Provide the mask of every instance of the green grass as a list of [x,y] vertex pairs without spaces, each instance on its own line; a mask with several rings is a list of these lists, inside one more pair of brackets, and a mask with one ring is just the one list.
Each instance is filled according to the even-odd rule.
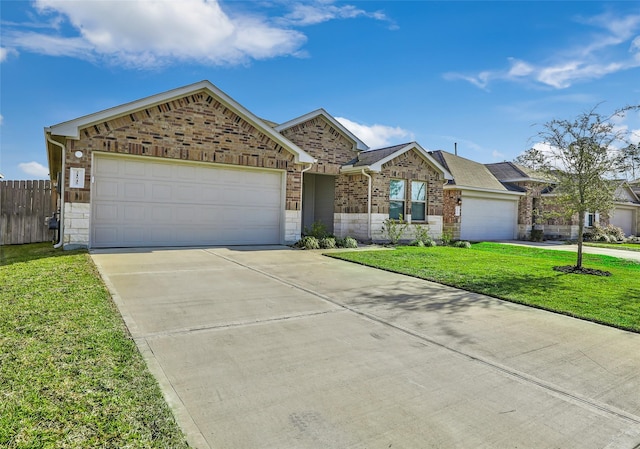
[[598,247],[615,249],[633,251],[640,251],[640,244],[634,243],[614,243],[592,242],[584,242],[584,246]]
[[0,448],[183,448],[188,446],[144,361],[135,344],[128,335],[122,320],[86,251],[60,251],[47,244],[40,244],[0,247]]
[[640,333],[640,263],[611,257],[588,254],[584,254],[584,266],[612,272],[612,277],[560,273],[553,270],[554,265],[575,265],[576,253],[490,243],[478,243],[467,249],[444,247],[426,248],[402,247],[389,251],[366,251],[333,253],[329,256],[409,275],[519,303],[525,304]]

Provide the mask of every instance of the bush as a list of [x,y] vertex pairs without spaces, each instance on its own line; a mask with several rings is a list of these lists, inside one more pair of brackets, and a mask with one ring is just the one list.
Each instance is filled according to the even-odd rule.
[[305,236],[297,242],[295,246],[296,246],[303,249],[319,249],[320,247],[319,241],[316,237],[312,236]]
[[357,248],[358,246],[358,242],[353,238],[348,236],[343,239],[342,244],[341,246],[345,248]]
[[396,245],[400,239],[403,235],[408,225],[407,223],[402,221],[402,215],[398,220],[392,219],[387,219],[383,222],[382,231],[386,238],[392,245]]
[[418,239],[411,242],[411,246],[424,247],[425,247],[425,243],[421,240]]
[[450,231],[443,231],[441,238],[442,243],[444,246],[448,246],[451,244],[453,237]]
[[319,244],[320,248],[325,249],[331,249],[336,248],[336,239],[332,237],[327,237],[319,239]]
[[422,242],[423,246],[428,246],[429,243],[433,241],[433,240],[429,234],[429,229],[428,225],[415,225],[414,230],[415,242],[419,242],[418,241]]
[[607,242],[611,242],[624,241],[625,237],[623,229],[619,227],[612,225],[608,225],[603,227],[596,224],[588,230],[583,234],[583,239],[586,241]]
[[466,241],[456,241],[453,245],[454,247],[463,248],[471,248],[471,246],[470,242]]
[[317,239],[321,239],[329,236],[326,225],[321,222],[317,221],[312,223],[311,227],[305,227],[303,234],[307,236],[315,237]]

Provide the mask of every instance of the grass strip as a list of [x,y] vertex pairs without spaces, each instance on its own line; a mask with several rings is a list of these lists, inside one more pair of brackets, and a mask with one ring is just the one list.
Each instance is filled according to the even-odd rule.
[[55,251],[49,243],[0,247],[0,448],[184,448],[188,446],[142,357],[128,333],[120,316],[86,251]]
[[391,251],[332,252],[328,256],[408,275],[518,303],[524,304],[640,333],[640,263],[612,257],[588,254],[584,254],[584,266],[611,272],[611,277],[561,273],[553,270],[553,266],[575,265],[576,254],[572,252],[544,250],[544,249],[492,243],[477,243],[468,249],[448,247],[420,248],[416,247],[399,247]]

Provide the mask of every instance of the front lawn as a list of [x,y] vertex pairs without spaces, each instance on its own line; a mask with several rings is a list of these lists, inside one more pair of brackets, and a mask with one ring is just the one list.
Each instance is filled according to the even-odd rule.
[[468,249],[448,247],[421,248],[415,247],[400,247],[390,251],[365,251],[332,253],[328,256],[409,275],[519,303],[534,306],[640,333],[640,263],[606,256],[584,254],[584,266],[611,272],[611,277],[561,273],[553,270],[552,266],[575,265],[576,253],[493,243],[478,243]]
[[144,361],[135,344],[128,335],[122,320],[86,251],[55,251],[50,243],[0,247],[0,447],[7,448],[186,448],[187,444]]

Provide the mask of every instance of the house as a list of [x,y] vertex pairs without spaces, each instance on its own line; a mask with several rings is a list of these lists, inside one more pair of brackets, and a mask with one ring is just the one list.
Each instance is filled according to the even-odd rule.
[[453,178],[444,187],[444,217],[443,230],[456,239],[476,241],[489,240],[510,240],[518,237],[518,208],[519,202],[525,195],[525,191],[520,188],[515,188],[500,182],[485,165],[456,155],[445,151],[431,151],[431,155],[450,172]]
[[[513,189],[520,189],[526,194],[519,200],[518,211],[518,239],[529,239],[533,228],[541,229],[545,238],[566,239],[576,239],[578,235],[578,217],[564,218],[559,216],[555,217],[549,217],[547,212],[552,212],[554,207],[548,200],[554,196],[553,187],[553,181],[538,172],[512,162],[493,163],[485,165],[496,178],[506,186]],[[635,235],[639,232],[638,221],[640,214],[640,201],[630,185],[625,181],[620,181],[615,193],[616,200],[614,204],[614,209],[608,214],[602,214],[596,211],[585,214],[585,227],[590,227],[596,224],[603,225],[611,224],[622,228],[626,235]]]
[[640,232],[640,197],[629,183],[621,180],[615,192],[616,199],[614,208],[610,213],[609,224],[622,228],[626,236],[633,235],[638,235]]
[[435,237],[442,233],[443,185],[452,175],[416,142],[373,151],[321,108],[280,125],[259,118],[208,81],[196,83],[45,128],[45,136],[51,179],[56,183],[61,226],[58,245],[66,247],[124,247],[282,244],[298,241],[305,226],[320,221],[337,236],[350,236],[361,239],[382,239],[381,224],[387,218],[401,215],[413,225],[426,224]]

